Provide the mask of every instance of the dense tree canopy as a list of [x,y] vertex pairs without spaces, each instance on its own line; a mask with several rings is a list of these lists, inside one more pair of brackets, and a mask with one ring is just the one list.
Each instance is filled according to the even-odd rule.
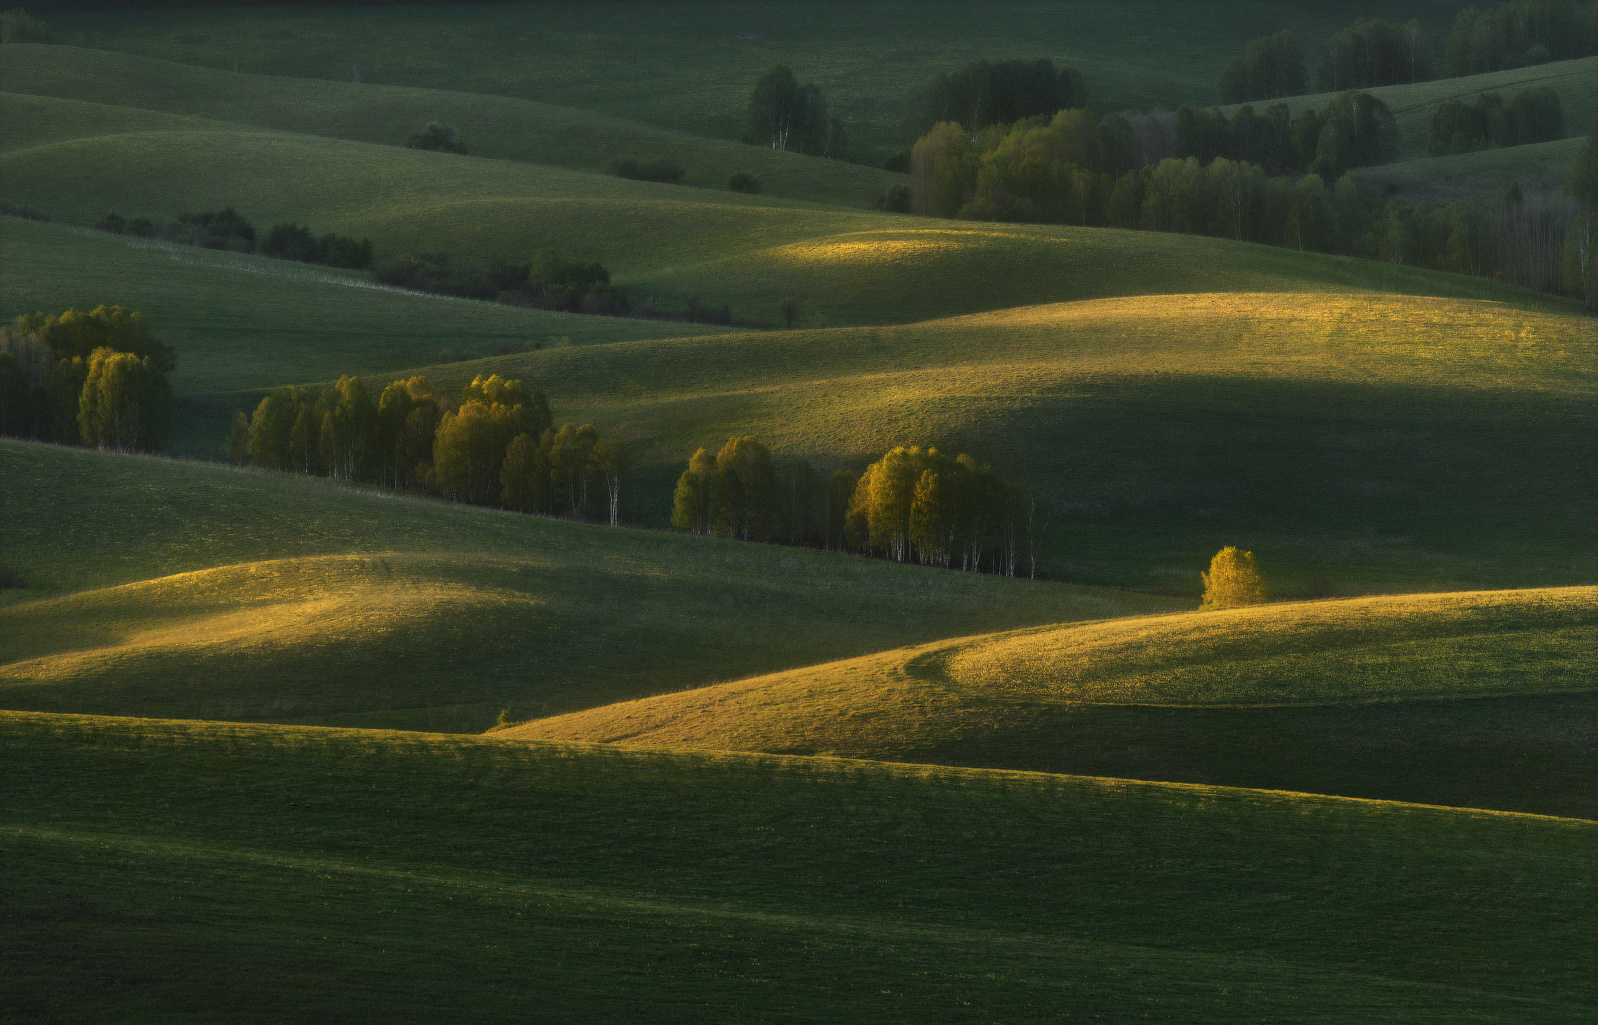
[[1468,8],[1458,16],[1446,45],[1444,62],[1449,76],[1462,76],[1576,58],[1598,53],[1598,3],[1577,4],[1571,0],[1520,0],[1491,9]]
[[939,122],[960,122],[974,134],[991,125],[1006,124],[1039,116],[1048,117],[1061,110],[1085,107],[1088,98],[1081,72],[1073,68],[1057,68],[1051,60],[1042,58],[1034,60],[974,61],[952,74],[940,73],[924,85],[912,91],[906,102],[906,122],[912,134],[922,134]]
[[171,412],[171,394],[166,375],[177,365],[173,350],[152,335],[142,315],[119,306],[100,306],[86,313],[70,309],[58,315],[35,314],[20,316],[9,329],[0,329],[0,432],[13,436],[89,445],[122,452],[158,450],[164,443]]
[[813,84],[800,84],[791,69],[780,63],[761,76],[751,91],[744,138],[745,142],[774,149],[827,157],[840,156],[844,150],[844,133],[835,105],[827,101],[819,88]]
[[1454,154],[1494,147],[1507,147],[1561,139],[1565,137],[1564,117],[1558,94],[1546,86],[1523,90],[1507,102],[1497,93],[1480,94],[1473,104],[1456,99],[1445,101],[1432,116],[1427,150],[1433,156]]
[[1335,35],[1327,42],[1318,78],[1319,89],[1325,93],[1428,81],[1435,77],[1435,59],[1433,49],[1421,23],[1413,20],[1401,26],[1376,19],[1372,21],[1361,20]]
[[677,481],[673,504],[672,526],[682,531],[746,540],[820,546],[949,568],[1035,575],[1037,540],[1046,522],[1047,505],[1034,493],[1006,487],[991,470],[965,455],[953,459],[933,448],[895,447],[857,477],[840,468],[821,486],[812,464],[797,456],[778,462],[756,437],[733,437],[714,455],[701,447]]
[[252,417],[237,416],[228,442],[233,459],[271,469],[431,490],[453,500],[504,507],[524,512],[619,522],[619,496],[626,463],[623,449],[588,425],[555,428],[546,397],[517,380],[479,375],[464,387],[457,402],[439,398],[424,376],[390,382],[374,401],[359,378],[346,376],[326,388],[280,387],[261,400]]
[[1303,94],[1306,90],[1308,80],[1304,45],[1291,31],[1283,30],[1272,35],[1252,40],[1246,44],[1244,58],[1230,62],[1222,74],[1218,87],[1219,101],[1224,104],[1276,99]]

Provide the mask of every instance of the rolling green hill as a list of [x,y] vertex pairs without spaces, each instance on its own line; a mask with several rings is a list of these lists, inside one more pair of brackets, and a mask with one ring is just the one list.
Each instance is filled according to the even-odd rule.
[[437,4],[385,8],[380,24],[363,11],[335,6],[60,12],[49,14],[65,41],[224,70],[347,81],[358,71],[363,81],[505,95],[585,109],[703,136],[739,138],[750,88],[761,73],[783,61],[804,81],[815,81],[835,102],[859,149],[875,157],[909,142],[899,127],[905,93],[940,71],[954,71],[971,60],[1048,57],[1083,70],[1096,101],[1109,109],[1210,102],[1221,70],[1253,36],[1289,27],[1305,39],[1314,63],[1326,38],[1361,17],[1420,18],[1441,36],[1463,2],[1419,5],[1388,0],[1346,0],[1324,3],[1071,0],[1046,6],[1010,2],[985,5],[977,16],[966,3],[899,0],[871,4],[763,2],[667,4],[629,0],[567,0],[543,3]]
[[[115,301],[144,310],[179,351],[180,451],[220,458],[229,412],[254,401],[246,392],[290,380],[325,380],[347,371],[369,373],[374,384],[420,369],[449,391],[489,371],[522,378],[548,392],[561,421],[592,422],[629,444],[637,470],[622,499],[627,521],[664,525],[673,479],[692,450],[749,432],[823,467],[859,467],[895,443],[934,444],[993,462],[1006,477],[1041,489],[1056,506],[1044,570],[1054,576],[1197,596],[1197,570],[1225,543],[1257,549],[1277,585],[1293,594],[1311,574],[1330,577],[1336,592],[1584,584],[1595,575],[1590,446],[1598,358],[1590,322],[1559,301],[1443,274],[1394,274],[1395,287],[1456,286],[1542,306],[1543,312],[1490,302],[1347,293],[1186,295],[1077,302],[905,326],[652,338],[702,328],[544,314],[249,273],[297,266],[190,250],[133,249],[125,241],[10,220],[0,244],[8,258],[7,313]],[[1303,267],[1384,274],[1387,267],[1208,240],[1098,232],[1090,240],[1165,243],[1173,254],[1278,255]],[[486,352],[501,344],[560,342],[593,342],[445,366],[428,366],[442,344]],[[1131,253],[1096,270],[1130,280],[1139,268]]]
[[1368,598],[1177,614],[940,642],[677,694],[632,701],[519,725],[494,735],[660,747],[783,752],[1150,778],[1597,817],[1598,589],[1587,588]]
[[841,555],[522,516],[313,479],[0,440],[0,517],[8,526],[4,562],[30,586],[0,593],[0,704],[8,708],[458,730],[484,729],[502,707],[519,716],[547,714],[979,630],[1182,607],[1166,599],[1105,590],[936,571]]
[[[1582,135],[1598,122],[1598,56],[1470,76],[1440,79],[1422,83],[1372,88],[1367,91],[1383,100],[1393,113],[1398,124],[1401,159],[1412,160],[1426,157],[1432,113],[1450,98],[1473,102],[1481,92],[1501,92],[1506,100],[1523,89],[1547,86],[1559,94],[1567,133],[1573,137]],[[1335,97],[1333,93],[1296,96],[1285,101],[1294,113],[1306,107],[1322,108]],[[1516,147],[1505,152],[1514,154],[1527,147]],[[1222,108],[1230,113],[1236,106]]]
[[246,255],[168,245],[10,218],[0,221],[0,262],[6,269],[0,284],[0,323],[24,313],[119,304],[144,313],[156,334],[177,350],[174,452],[221,459],[227,420],[235,409],[253,407],[258,391],[285,384],[334,379],[345,373],[381,375],[437,361],[444,347],[479,356],[531,346],[551,347],[723,331],[716,327],[566,314],[376,288],[367,275]]
[[731,173],[745,170],[760,177],[763,193],[866,208],[900,177],[880,169],[657,129],[607,116],[501,96],[231,73],[99,50],[39,45],[12,45],[0,50],[0,91],[56,97],[188,115],[236,124],[398,146],[429,121],[442,121],[457,127],[473,155],[603,172],[615,158],[672,159],[684,169],[686,184],[724,190]]
[[[566,170],[261,130],[65,100],[9,94],[0,97],[0,109],[17,128],[0,147],[0,174],[9,197],[65,220],[86,224],[109,210],[172,217],[183,211],[235,205],[258,225],[288,219],[373,240],[382,253],[444,250],[460,257],[521,259],[548,245],[572,257],[603,262],[629,295],[676,305],[691,295],[759,322],[778,323],[781,300],[796,299],[803,324],[906,322],[1049,301],[1154,293],[1371,289],[1486,298],[1547,307],[1557,301],[1458,276],[1203,237],[1055,226],[984,225],[828,208],[793,201],[630,181]],[[108,127],[118,110],[126,112],[126,129]]]
[[1029,1022],[1142,1018],[1202,1023],[1250,1020],[1586,1022],[1598,998],[1586,943],[1594,928],[1595,823],[1250,791],[831,760],[623,750],[424,735],[0,713],[0,853],[0,954],[9,966],[0,993],[11,1016],[79,1020],[657,1021]]
[[1598,573],[1591,480],[1598,350],[1590,319],[1563,313],[1534,313],[1483,302],[1393,296],[1235,293],[1105,300],[1036,307],[893,328],[779,332],[576,347],[429,370],[452,385],[493,370],[546,388],[565,417],[596,423],[632,445],[637,468],[630,517],[663,524],[674,480],[693,450],[748,433],[821,466],[862,466],[896,443],[933,444],[991,461],[1005,477],[1040,489],[1056,507],[1045,571],[1069,578],[1198,596],[1197,570],[1225,543],[1256,549],[1278,587],[1295,594],[1309,575],[1328,576],[1337,593],[1587,583]]
[[1444,202],[1466,198],[1493,202],[1512,181],[1526,194],[1561,194],[1585,140],[1573,139],[1440,157],[1426,157],[1363,169],[1359,173],[1384,197],[1394,196],[1414,202]]

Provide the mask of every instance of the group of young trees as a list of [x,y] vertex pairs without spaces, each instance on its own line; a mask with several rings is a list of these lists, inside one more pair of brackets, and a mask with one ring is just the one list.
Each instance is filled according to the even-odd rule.
[[1558,94],[1546,86],[1523,90],[1506,103],[1500,93],[1481,93],[1473,104],[1457,99],[1446,100],[1434,114],[1430,124],[1428,151],[1431,156],[1450,155],[1488,148],[1513,146],[1563,139],[1565,135],[1564,117]]
[[950,457],[933,448],[895,447],[857,477],[841,468],[823,481],[808,461],[796,456],[778,463],[764,444],[752,437],[732,438],[714,455],[702,448],[695,452],[676,485],[671,522],[676,529],[709,536],[822,547],[948,568],[1036,576],[1039,539],[1050,510],[1037,493],[1006,486],[991,469],[968,456]]
[[[1579,3],[1574,0],[1516,0],[1492,9],[1468,8],[1459,14],[1451,30],[1440,62],[1424,27],[1414,19],[1400,26],[1381,19],[1361,20],[1327,40],[1315,84],[1320,91],[1331,92],[1428,81],[1438,76],[1457,77],[1598,54],[1598,2]],[[1228,104],[1274,99],[1306,93],[1310,85],[1304,44],[1291,32],[1285,30],[1247,42],[1243,58],[1228,63],[1218,82],[1219,103]]]
[[[1335,252],[1488,277],[1525,287],[1586,298],[1598,292],[1582,240],[1598,231],[1579,205],[1586,174],[1598,181],[1598,170],[1582,171],[1598,157],[1583,155],[1572,175],[1571,196],[1523,196],[1513,185],[1495,202],[1471,200],[1418,205],[1396,198],[1384,203],[1350,168],[1381,161],[1393,152],[1392,115],[1368,93],[1345,93],[1326,108],[1287,119],[1285,105],[1275,105],[1259,117],[1246,105],[1229,120],[1218,112],[1185,108],[1173,117],[1167,135],[1179,155],[1137,168],[1146,137],[1117,115],[1096,122],[1083,110],[983,130],[974,144],[962,125],[942,123],[917,143],[912,156],[909,206],[932,216],[1005,221],[1039,221],[1211,235],[1320,252]],[[1529,90],[1499,110],[1491,96],[1478,103],[1492,131],[1545,133],[1559,117],[1557,98],[1542,90]],[[1300,167],[1313,152],[1308,174],[1289,178],[1229,154],[1264,155],[1277,166]],[[1135,166],[1117,175],[1107,169],[1130,162]]]
[[175,221],[161,222],[142,217],[127,218],[115,212],[108,213],[93,225],[97,230],[140,236],[207,248],[259,253],[271,257],[344,268],[360,269],[369,266],[372,258],[372,243],[329,232],[317,237],[310,229],[292,222],[275,224],[258,243],[255,227],[233,208],[228,209],[180,214]]
[[1085,107],[1087,102],[1086,82],[1076,68],[1057,68],[1051,59],[970,62],[954,74],[941,73],[908,94],[904,119],[911,135],[921,135],[940,122],[958,122],[967,126],[974,134],[991,125],[1008,124],[1038,116],[1048,116],[1060,110]]
[[1461,76],[1577,58],[1598,53],[1598,3],[1577,4],[1574,0],[1516,0],[1503,6],[1485,10],[1469,7],[1458,16],[1445,47],[1444,63],[1448,76]]
[[1578,208],[1578,214],[1570,226],[1563,249],[1563,282],[1567,290],[1583,300],[1589,310],[1598,310],[1598,126],[1589,131],[1568,181],[1566,191]]
[[[994,220],[1059,222],[1210,234],[1315,249],[1331,248],[1331,224],[1355,212],[1336,213],[1330,182],[1339,182],[1351,168],[1385,160],[1395,148],[1393,118],[1379,100],[1356,91],[1340,96],[1321,111],[1307,110],[1289,120],[1285,105],[1275,105],[1261,118],[1247,105],[1229,120],[1218,112],[1184,107],[1172,119],[1166,138],[1171,156],[1150,164],[1143,135],[1123,116],[1095,120],[1086,110],[1061,111],[1046,123],[1041,118],[984,130],[974,143],[962,125],[938,124],[912,151],[910,198],[912,210],[936,216]],[[1300,182],[1275,178],[1254,157],[1272,166],[1312,172]],[[1341,190],[1347,201],[1369,202],[1349,184]]]
[[176,367],[173,350],[153,337],[142,315],[118,306],[100,306],[85,314],[72,308],[58,315],[33,314],[19,317],[9,329],[0,329],[0,434],[67,444],[79,443],[117,452],[158,451],[164,444],[171,416],[171,392],[166,375]]
[[426,489],[456,501],[509,508],[516,511],[619,523],[619,497],[625,466],[623,449],[589,425],[564,425],[556,431],[546,397],[517,380],[476,376],[455,403],[437,395],[425,376],[393,381],[374,399],[359,378],[346,376],[327,388],[283,387],[265,397],[251,416],[235,413],[228,441],[230,459],[273,470],[376,483],[395,488]]
[[828,101],[813,82],[801,85],[790,68],[780,63],[762,75],[751,91],[744,138],[745,142],[775,149],[831,158],[841,156],[845,150],[845,135],[835,104]]

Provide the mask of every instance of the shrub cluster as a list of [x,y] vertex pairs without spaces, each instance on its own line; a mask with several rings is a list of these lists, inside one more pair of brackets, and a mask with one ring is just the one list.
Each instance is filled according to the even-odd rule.
[[668,158],[663,158],[647,161],[641,161],[632,157],[614,160],[609,167],[609,173],[615,176],[635,180],[672,184],[679,184],[685,173],[680,166]]
[[732,174],[729,178],[727,187],[729,191],[747,194],[758,194],[761,189],[761,182],[756,176],[746,171],[740,171]]
[[406,143],[407,148],[467,155],[468,149],[460,140],[457,130],[452,126],[439,122],[430,122],[419,132],[411,136]]
[[233,208],[182,214],[175,220],[163,222],[143,217],[127,218],[115,212],[108,213],[92,226],[98,230],[214,249],[248,252],[258,251],[265,256],[343,268],[361,269],[370,265],[372,258],[372,242],[330,233],[317,236],[308,228],[292,222],[275,224],[258,243],[254,226]]
[[599,264],[568,260],[552,250],[542,250],[530,261],[519,263],[497,262],[485,267],[453,265],[448,254],[428,253],[391,257],[378,264],[373,275],[378,282],[390,286],[462,297],[595,315],[624,316],[630,311],[627,302],[611,284],[609,272]]
[[1500,93],[1482,93],[1473,104],[1453,98],[1442,104],[1434,114],[1430,124],[1428,152],[1433,156],[1463,153],[1486,148],[1515,146],[1565,138],[1565,126],[1559,97],[1551,88],[1544,86],[1521,91],[1506,103]]
[[85,314],[71,308],[58,315],[33,314],[19,317],[9,329],[0,329],[0,434],[67,444],[79,443],[117,452],[156,451],[164,444],[171,417],[171,392],[166,375],[175,368],[175,353],[152,336],[142,315],[118,306],[100,306]]
[[823,482],[809,462],[794,456],[778,464],[758,438],[732,438],[714,455],[702,447],[691,458],[674,492],[672,524],[677,529],[705,535],[821,547],[963,570],[1036,576],[1038,541],[1048,516],[1048,504],[1033,492],[1005,486],[993,471],[965,455],[951,458],[933,448],[895,447],[858,476],[839,469]]
[[429,490],[452,500],[577,519],[600,518],[617,525],[624,462],[621,448],[590,425],[554,427],[546,397],[516,380],[476,376],[456,402],[437,396],[425,376],[393,381],[374,400],[359,378],[346,376],[327,388],[284,387],[264,397],[252,416],[235,413],[228,441],[230,459],[268,469],[376,483],[391,487]]

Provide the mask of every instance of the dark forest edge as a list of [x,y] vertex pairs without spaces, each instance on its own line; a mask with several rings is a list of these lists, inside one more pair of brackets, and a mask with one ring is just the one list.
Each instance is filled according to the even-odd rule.
[[[1261,115],[1246,105],[1231,116],[1186,106],[1167,119],[1113,115],[1098,120],[1085,108],[971,132],[958,123],[944,122],[917,142],[911,154],[909,187],[882,205],[937,217],[992,221],[1059,223],[1205,235],[1455,272],[1580,299],[1591,309],[1598,304],[1598,253],[1593,249],[1598,222],[1598,127],[1589,133],[1562,194],[1525,197],[1512,185],[1493,204],[1471,199],[1432,204],[1380,199],[1354,171],[1383,161],[1394,151],[1396,129],[1384,103],[1368,94],[1349,91],[1321,109],[1290,116],[1286,104],[1274,104]],[[1529,93],[1514,107],[1530,118],[1557,118],[1557,103],[1544,111],[1548,97]]]

